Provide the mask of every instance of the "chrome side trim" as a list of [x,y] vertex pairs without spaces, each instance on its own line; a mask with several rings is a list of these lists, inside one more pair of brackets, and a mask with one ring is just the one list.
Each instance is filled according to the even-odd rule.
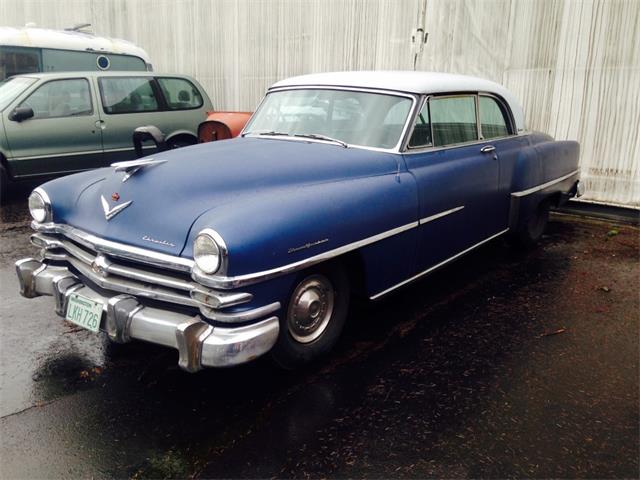
[[465,254],[474,249],[507,232],[509,229],[507,228],[458,253],[455,255],[411,277],[410,278],[399,283],[370,297],[371,300],[375,300],[388,293],[421,277],[441,267]]
[[230,277],[224,276],[209,276],[200,274],[195,268],[192,273],[192,278],[197,282],[215,288],[230,289],[253,284],[281,275],[303,269],[335,257],[412,229],[418,227],[419,223],[416,221],[352,243],[328,251],[305,259],[272,269],[254,273]]
[[[96,154],[101,154],[104,152],[101,150],[88,150],[86,151],[75,152],[71,152],[60,154],[49,154],[32,156],[16,157],[16,156],[8,158],[7,160],[32,160],[46,158],[53,158],[74,156],[78,156]],[[134,150],[132,148],[125,150]]]
[[439,213],[428,217],[423,218],[419,220],[419,224],[422,225],[430,222],[439,218],[443,217],[461,210],[465,208],[464,206],[460,206]]
[[61,234],[77,242],[86,247],[108,255],[135,261],[159,267],[188,272],[190,272],[194,264],[193,260],[177,256],[157,252],[125,244],[103,239],[66,224],[44,223],[39,223],[34,221],[31,225],[36,232],[53,233]]
[[549,187],[553,185],[569,178],[579,173],[581,171],[577,168],[576,170],[568,174],[540,185],[521,191],[512,193],[511,196],[515,197],[519,197],[526,196]]

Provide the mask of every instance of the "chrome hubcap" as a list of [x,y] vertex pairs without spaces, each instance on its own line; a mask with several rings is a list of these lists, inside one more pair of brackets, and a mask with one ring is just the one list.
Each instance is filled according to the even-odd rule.
[[328,325],[332,315],[334,306],[334,291],[330,282],[326,277],[317,274],[306,278],[298,285],[293,293],[287,314],[287,323],[289,332],[294,339],[301,343],[309,343],[318,338],[324,331]]

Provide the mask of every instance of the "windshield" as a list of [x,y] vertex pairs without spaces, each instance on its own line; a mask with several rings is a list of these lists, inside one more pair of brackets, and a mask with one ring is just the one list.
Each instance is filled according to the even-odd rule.
[[16,97],[36,81],[35,79],[26,77],[14,77],[1,81],[0,82],[0,111],[4,110]]
[[269,93],[244,130],[244,135],[279,135],[308,137],[337,142],[341,144],[389,149],[394,148],[399,141],[412,105],[412,98],[395,95],[343,90],[317,89],[296,89]]

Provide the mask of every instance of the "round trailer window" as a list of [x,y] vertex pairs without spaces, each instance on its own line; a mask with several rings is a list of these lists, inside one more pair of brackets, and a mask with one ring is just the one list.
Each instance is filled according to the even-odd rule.
[[110,62],[109,58],[103,55],[101,55],[97,57],[97,65],[99,69],[104,70],[108,69],[110,66]]

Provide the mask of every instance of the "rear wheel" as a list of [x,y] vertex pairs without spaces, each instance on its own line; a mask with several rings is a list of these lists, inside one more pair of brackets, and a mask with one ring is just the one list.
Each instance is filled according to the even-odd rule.
[[517,245],[524,248],[532,248],[538,243],[544,232],[548,223],[550,206],[550,201],[543,201],[538,206],[534,213],[525,221],[520,226],[515,234],[514,240]]
[[349,302],[349,282],[343,267],[339,265],[330,265],[313,269],[300,276],[290,296],[285,310],[280,321],[280,335],[271,355],[279,365],[287,369],[293,369],[329,352],[337,342],[346,321]]

